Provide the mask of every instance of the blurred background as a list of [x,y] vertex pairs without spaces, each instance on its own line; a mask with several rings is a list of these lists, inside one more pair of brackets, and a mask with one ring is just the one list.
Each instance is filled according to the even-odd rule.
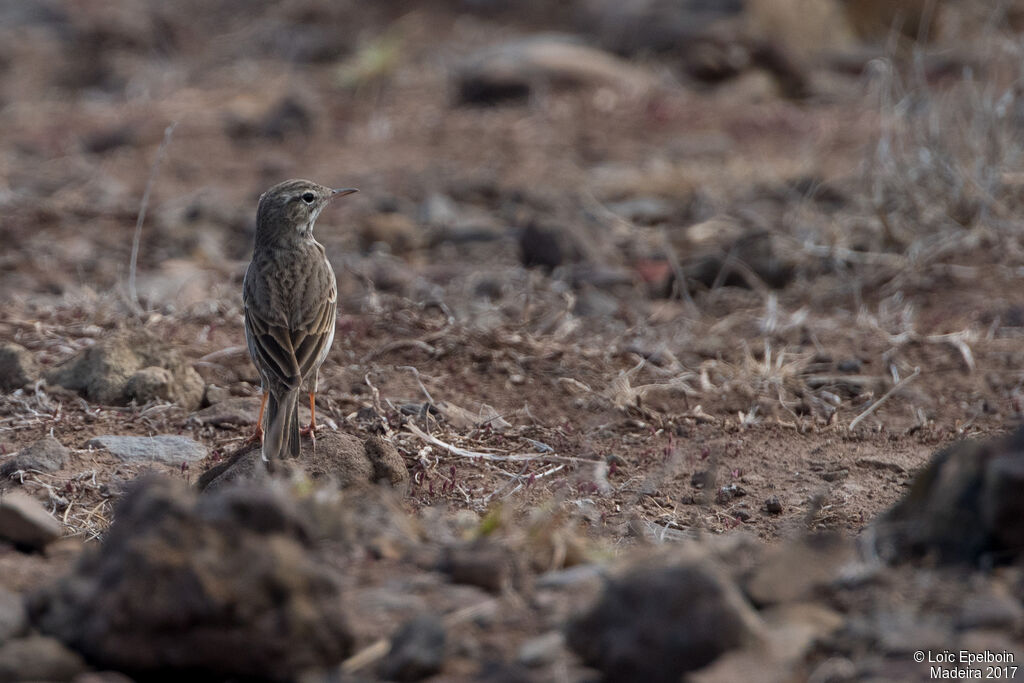
[[[1008,347],[1024,324],[1024,302],[1019,301],[1021,146],[1020,2],[918,0],[662,0],[501,3],[484,0],[408,2],[175,2],[17,0],[0,3],[0,231],[0,286],[11,319],[66,311],[75,320],[115,326],[127,299],[132,240],[148,180],[153,182],[139,241],[137,280],[141,309],[178,321],[178,341],[211,349],[240,344],[239,297],[260,192],[284,178],[300,177],[363,190],[321,217],[317,233],[338,269],[350,344],[364,323],[401,340],[424,330],[393,312],[437,308],[445,320],[476,331],[517,330],[556,341],[590,340],[626,368],[640,358],[670,377],[703,366],[685,385],[698,395],[715,387],[703,408],[827,422],[844,409],[856,416],[874,384],[831,377],[843,360],[846,374],[896,382],[921,365],[933,366],[932,381],[892,423],[906,430],[938,419],[1017,414],[1020,373],[992,380],[983,368],[1020,368]],[[66,358],[75,343],[40,352],[43,364]]]

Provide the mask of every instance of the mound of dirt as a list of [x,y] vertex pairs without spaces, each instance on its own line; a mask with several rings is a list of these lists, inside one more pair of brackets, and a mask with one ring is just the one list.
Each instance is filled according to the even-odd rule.
[[138,481],[118,505],[114,522],[100,547],[91,547],[71,575],[31,597],[31,617],[38,630],[56,637],[97,664],[143,676],[176,672],[197,672],[216,677],[291,679],[303,669],[337,663],[349,653],[353,641],[341,600],[339,579],[317,556],[297,504],[274,489],[235,488],[200,498],[173,480],[154,477]]
[[[285,461],[284,467],[297,467],[314,479],[332,478],[342,488],[362,483],[387,482],[403,493],[408,488],[409,474],[403,459],[391,443],[374,436],[362,441],[345,433],[329,432],[318,437],[315,441],[304,439],[301,444],[301,451],[298,459]],[[267,469],[261,458],[261,451],[258,444],[251,444],[238,452],[228,460],[204,472],[197,484],[199,490],[215,490],[230,483],[242,480],[260,480],[268,477]]]

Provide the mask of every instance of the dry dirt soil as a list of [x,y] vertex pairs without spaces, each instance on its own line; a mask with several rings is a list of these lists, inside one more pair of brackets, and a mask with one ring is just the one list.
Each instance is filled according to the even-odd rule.
[[[202,406],[185,407],[166,401],[106,405],[39,379],[0,395],[0,459],[49,434],[71,450],[66,466],[54,472],[23,472],[4,484],[35,496],[86,546],[103,538],[124,483],[151,468],[189,483],[237,451],[252,431],[252,401],[231,424],[212,425],[195,416],[204,407],[260,393],[245,347],[239,297],[261,191],[290,176],[361,189],[321,215],[315,230],[339,274],[338,334],[319,381],[318,414],[326,431],[384,437],[396,447],[412,477],[400,507],[425,524],[439,515],[468,529],[497,513],[515,521],[547,509],[572,519],[574,532],[616,557],[639,545],[746,532],[775,545],[817,530],[854,538],[901,497],[935,450],[962,438],[1006,433],[1019,423],[1024,393],[1024,252],[1022,248],[1020,42],[1009,21],[951,3],[929,43],[856,32],[834,15],[819,41],[787,41],[793,18],[755,2],[747,12],[693,28],[705,42],[690,50],[611,39],[589,2],[590,14],[528,3],[513,16],[488,3],[239,3],[0,3],[0,339],[26,347],[44,375],[88,346],[139,333],[172,345],[204,380]],[[206,461],[172,465],[123,462],[87,442],[100,434],[188,435],[209,449]],[[22,592],[63,572],[67,557],[24,554],[0,549],[1,583]],[[530,50],[517,40],[553,31],[574,34],[606,52],[608,64]],[[494,86],[484,56],[506,40],[514,44]],[[363,646],[395,625],[384,618],[361,635]],[[786,91],[791,70],[802,88]]]

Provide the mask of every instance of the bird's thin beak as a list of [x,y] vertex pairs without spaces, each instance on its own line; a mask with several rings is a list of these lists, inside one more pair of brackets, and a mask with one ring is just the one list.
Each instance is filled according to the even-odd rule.
[[358,192],[360,191],[356,188],[342,188],[340,189],[333,189],[330,199],[334,199]]

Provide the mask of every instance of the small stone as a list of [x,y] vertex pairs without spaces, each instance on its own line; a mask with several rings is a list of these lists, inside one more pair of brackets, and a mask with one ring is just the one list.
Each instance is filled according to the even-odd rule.
[[521,264],[526,268],[539,267],[549,272],[562,265],[579,259],[579,250],[575,248],[568,230],[560,225],[545,223],[534,221],[527,225],[520,234],[518,240]]
[[771,496],[765,501],[764,508],[767,513],[774,515],[781,514],[783,510],[782,504],[778,497],[773,495]]
[[0,478],[7,478],[19,471],[34,470],[49,472],[60,470],[66,463],[69,451],[58,440],[51,436],[45,437],[24,448],[0,465]]
[[167,368],[151,366],[142,369],[134,373],[127,381],[125,390],[129,400],[134,400],[139,405],[157,401],[169,401],[172,393],[173,377]]
[[519,579],[520,573],[516,555],[510,550],[502,546],[486,542],[480,542],[466,546],[448,548],[441,562],[440,569],[449,575],[453,583],[473,585],[495,593],[501,592],[514,585]]
[[849,470],[845,468],[824,472],[820,475],[823,480],[827,482],[833,482],[848,478]]
[[208,384],[205,389],[204,394],[204,402],[208,407],[231,399],[232,395],[228,389],[212,384]]
[[26,348],[11,342],[2,342],[0,346],[0,391],[7,392],[12,392],[26,385],[34,383],[39,375],[39,368],[32,354]]
[[27,615],[21,595],[0,587],[0,644],[12,638],[20,636],[25,632],[27,625]]
[[208,454],[205,446],[188,437],[173,435],[162,435],[149,437],[104,435],[89,440],[86,445],[95,448],[103,448],[122,461],[143,462],[157,462],[178,467],[182,462],[194,462],[204,459]]
[[522,644],[518,652],[517,661],[525,666],[533,668],[544,666],[555,661],[564,648],[565,640],[564,635],[558,631],[551,631],[540,636],[528,640]]
[[26,638],[9,641],[0,647],[0,680],[13,683],[20,681],[70,681],[77,675],[86,671],[87,667],[81,656],[69,649],[55,638],[43,636],[31,636]]
[[440,620],[432,615],[421,615],[410,620],[403,624],[392,638],[390,651],[381,664],[380,673],[386,680],[405,681],[417,681],[440,672],[443,665],[446,634],[444,627]]
[[420,208],[420,218],[425,225],[441,227],[452,226],[458,221],[459,217],[458,207],[453,200],[444,194],[432,193],[424,202]]
[[856,374],[860,373],[863,365],[859,359],[854,358],[840,360],[837,364],[837,370],[840,372],[852,374]]
[[0,539],[5,539],[19,546],[34,549],[41,549],[54,540],[60,537],[62,531],[61,524],[35,499],[19,491],[0,494]]

